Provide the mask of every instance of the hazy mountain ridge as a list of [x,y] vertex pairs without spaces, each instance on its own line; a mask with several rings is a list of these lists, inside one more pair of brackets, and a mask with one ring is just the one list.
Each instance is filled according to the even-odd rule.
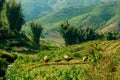
[[115,2],[120,0],[18,0],[16,1],[21,1],[21,2],[23,5],[23,10],[26,20],[37,19],[51,13],[57,11],[55,10],[59,11],[59,9],[66,8],[66,7],[70,7],[71,8],[70,6],[74,7],[72,6],[78,6],[78,5],[82,6],[86,6],[93,5],[103,2],[108,2],[106,3],[111,2]]
[[27,20],[32,19],[40,18],[42,16],[47,15],[45,14],[50,13],[56,10],[67,7],[71,6],[80,5],[91,5],[96,4],[102,1],[103,0],[18,0],[16,1],[21,1],[23,5],[23,11]]
[[41,23],[50,24],[63,21],[66,20],[70,20],[72,24],[73,23],[74,23],[79,26],[89,26],[87,25],[91,26],[99,28],[97,27],[103,27],[107,26],[120,19],[119,15],[120,13],[120,9],[119,11],[120,5],[119,7],[120,3],[118,0],[118,2],[112,1],[113,2],[109,2],[101,3],[96,5],[88,6],[77,6],[67,7],[60,10],[56,12],[54,12],[50,14],[39,19],[41,21],[43,22]]

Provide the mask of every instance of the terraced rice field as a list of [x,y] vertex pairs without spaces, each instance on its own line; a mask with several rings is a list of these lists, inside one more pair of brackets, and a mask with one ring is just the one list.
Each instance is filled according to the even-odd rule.
[[[119,40],[113,41],[101,41],[97,40],[99,41],[91,41],[77,45],[70,46],[66,47],[59,47],[58,49],[46,50],[41,51],[37,54],[33,55],[25,55],[17,60],[15,62],[12,67],[7,70],[7,75],[6,75],[9,80],[118,80],[120,79],[119,74],[120,76],[120,52],[119,54],[120,48],[120,42]],[[68,62],[63,59],[64,55],[68,55],[72,57],[74,58]],[[43,59],[46,54],[50,59],[50,61],[46,63],[44,61],[44,59]],[[88,56],[88,58],[87,62],[83,62],[82,59],[84,56]],[[61,59],[61,61],[59,62],[55,62],[56,59]]]

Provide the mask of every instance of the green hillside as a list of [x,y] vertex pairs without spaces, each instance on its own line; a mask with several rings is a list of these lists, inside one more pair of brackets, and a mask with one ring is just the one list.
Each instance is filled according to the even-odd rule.
[[[60,39],[60,35],[55,35],[59,33],[57,32],[58,28],[63,21],[68,20],[69,20],[69,23],[74,26],[81,27],[87,27],[91,26],[95,28],[99,31],[100,29],[102,32],[106,31],[119,29],[117,30],[119,30],[120,11],[119,9],[120,7],[120,1],[112,1],[108,2],[103,2],[99,4],[90,6],[80,6],[68,7],[61,9],[58,11],[50,13],[50,14],[40,18],[40,19],[36,20],[39,22],[39,21],[43,24],[45,33],[45,37],[49,40],[55,42],[57,42],[53,40],[48,37],[59,36]],[[115,25],[111,25],[115,23],[116,21],[118,25],[117,26]],[[102,31],[102,28],[104,28],[108,29]],[[49,34],[52,34],[52,36],[49,36]],[[112,27],[106,28],[107,27],[110,26]]]
[[[39,52],[37,53],[39,54],[28,55],[24,55],[16,60],[12,67],[8,68],[6,76],[8,80],[28,80],[26,79],[33,80],[60,80],[101,80],[118,80],[120,79],[119,74],[120,76],[119,68],[120,70],[120,56],[119,52],[120,48],[120,42],[118,41],[88,41],[90,42],[83,43],[79,45],[75,45],[67,47],[54,47],[54,49],[51,45],[51,49],[47,50],[46,49]],[[71,61],[67,62],[63,59],[64,55],[68,55],[72,57],[74,58]],[[45,63],[43,58],[46,54],[50,59],[51,60],[47,63]],[[87,62],[83,62],[82,59],[84,56],[88,56],[88,58]],[[59,60],[60,59],[62,60],[59,62],[55,62],[55,60]],[[50,46],[49,47],[50,49]]]
[[39,19],[42,23],[48,24],[55,23],[61,21],[68,20],[79,15],[81,15],[87,13],[91,11],[93,6],[71,6],[73,7],[68,7],[58,10],[60,11],[56,11],[52,13],[51,13],[48,15]]
[[45,15],[60,9],[71,6],[78,5],[91,5],[96,4],[102,1],[103,0],[18,0],[16,1],[21,1],[21,2],[23,5],[23,11],[25,15],[26,20],[37,19],[41,17],[45,16]]
[[[120,5],[119,7],[120,2],[105,2],[97,5],[91,6],[81,6],[67,7],[58,11],[51,13],[48,15],[39,19],[39,21],[43,22],[41,23],[49,24],[56,24],[56,22],[60,22],[65,20],[69,20],[76,25],[83,26],[91,26],[99,28],[100,27],[106,27],[104,26],[109,25],[113,23],[114,22],[119,20],[119,13],[120,13],[119,9]],[[55,26],[57,25],[53,25]]]
[[92,26],[98,28],[106,27],[107,26],[115,22],[120,20],[120,18],[119,13],[120,13],[119,9],[120,5],[119,7],[120,2],[114,3],[116,2],[113,2],[109,3],[102,3],[99,5],[94,7],[91,11],[92,12],[87,13],[83,15],[81,15],[71,19],[71,23],[72,22],[78,21],[80,23],[76,23],[79,25],[86,26]]

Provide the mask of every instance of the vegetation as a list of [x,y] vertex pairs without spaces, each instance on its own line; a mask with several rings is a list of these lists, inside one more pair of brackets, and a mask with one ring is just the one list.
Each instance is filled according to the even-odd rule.
[[[53,24],[57,22],[58,23],[64,20],[65,19],[71,19],[70,22],[66,21],[59,27],[59,31],[65,41],[66,46],[62,45],[54,44],[51,42],[41,38],[41,36],[43,36],[42,38],[45,38],[42,34],[43,28],[40,22],[32,21],[25,24],[27,24],[26,29],[29,25],[30,31],[25,30],[21,32],[21,29],[24,23],[24,16],[22,11],[22,7],[21,3],[20,3],[15,0],[0,0],[0,80],[60,80],[100,80],[118,80],[120,79],[119,75],[120,75],[119,69],[120,71],[120,63],[119,65],[120,59],[119,55],[120,56],[119,52],[120,48],[119,43],[120,45],[119,37],[120,39],[120,33],[116,31],[107,30],[109,32],[99,31],[99,29],[110,24],[115,23],[116,29],[119,29],[120,23],[119,18],[119,6],[120,2],[116,0],[117,1],[112,1],[98,4],[97,6],[92,5],[91,4],[93,0],[89,4],[84,1],[88,1],[87,0],[83,1],[79,0],[73,2],[73,0],[66,0],[62,1],[63,4],[59,3],[61,2],[56,0],[55,4],[54,2],[48,4],[50,5],[45,7],[51,7],[55,9],[55,7],[58,9],[57,14],[53,12],[45,17],[41,18],[43,21],[46,20],[44,23],[48,24],[49,23]],[[81,3],[85,2],[87,4],[86,6],[79,6],[79,4],[76,4],[76,6],[72,7],[78,1]],[[55,37],[48,36],[52,39],[57,39],[59,42],[60,40],[58,37],[54,36]],[[56,5],[65,5],[71,4],[67,7],[63,6],[58,8]],[[79,17],[79,25],[78,23],[74,24],[74,20],[78,19]],[[53,32],[57,32],[58,34],[57,28],[50,30]],[[41,2],[46,4],[47,5],[47,1],[43,0],[41,0]],[[53,13],[55,14],[53,18],[52,18]],[[95,27],[90,27],[90,26],[94,26]],[[87,6],[90,4],[91,6]],[[48,17],[50,15],[52,17]],[[24,33],[29,32],[26,34]],[[47,20],[45,19],[47,17]],[[48,0],[51,1],[53,0]],[[95,1],[97,4],[96,0]],[[113,12],[111,11],[114,10]],[[37,15],[39,14],[34,14]],[[59,17],[62,16],[61,18]],[[45,33],[48,34],[50,33]]]
[[15,59],[16,60],[17,59],[17,55],[16,54],[12,54],[11,52],[11,54],[7,53],[4,51],[0,50],[0,77],[5,76],[5,73],[9,64],[13,63]]
[[6,12],[9,24],[11,32],[12,31],[20,31],[22,26],[24,23],[24,18],[21,8],[21,3],[16,3],[16,0],[10,0],[10,1],[6,3]]
[[32,37],[33,41],[36,45],[39,45],[40,38],[43,28],[42,28],[40,23],[36,23],[32,21],[30,24],[32,33]]
[[66,22],[62,23],[60,28],[59,29],[60,34],[61,33],[63,38],[64,38],[66,45],[71,45],[81,43],[87,41],[100,39],[98,40],[116,40],[120,38],[120,33],[119,32],[111,31],[113,32],[100,33],[96,32],[94,28],[90,27],[84,28],[78,28],[70,26],[71,25],[67,22],[69,21],[64,21]]
[[[62,79],[66,79],[85,80],[100,80],[98,79],[107,80],[107,79],[114,80],[118,80],[120,75],[119,70],[120,67],[119,62],[120,58],[119,57],[119,44],[120,42],[118,40],[114,41],[103,41],[97,40],[99,41],[90,41],[79,45],[75,45],[67,47],[61,48],[61,47],[50,49],[52,50],[43,50],[38,53],[38,54],[30,56],[28,55],[22,57],[16,60],[12,67],[7,70],[7,76],[6,74],[7,79],[13,80],[20,79],[25,79],[34,80],[32,79],[39,80],[49,80],[56,79],[54,80]],[[63,57],[64,55],[68,55],[73,57],[73,59],[72,60],[68,62],[64,61]],[[47,55],[50,59],[51,60],[47,63],[44,62],[44,56]],[[89,57],[87,62],[82,62],[82,58],[85,56],[87,56]],[[54,61],[58,59],[62,59],[62,61],[60,62],[56,62]]]
[[5,0],[0,0],[0,31],[2,26],[3,26],[2,15],[3,4],[5,3]]
[[0,13],[2,11],[3,5],[5,1],[6,0],[0,0]]
[[[1,37],[0,42],[1,46],[0,46],[2,49],[11,50],[12,50],[12,48],[17,46],[18,47],[22,47],[33,48],[34,45],[32,46],[33,43],[36,43],[36,45],[39,41],[38,37],[39,38],[40,38],[42,30],[41,25],[40,26],[37,22],[37,24],[33,24],[31,23],[33,33],[35,33],[37,32],[33,30],[36,28],[33,27],[37,27],[36,31],[37,30],[38,30],[40,31],[36,33],[40,35],[38,35],[37,36],[33,34],[34,35],[33,38],[34,36],[34,41],[32,42],[29,37],[24,34],[21,30],[22,26],[24,23],[24,16],[22,12],[21,5],[21,3],[20,2],[16,2],[16,0],[8,0],[10,1],[6,1],[6,2],[4,0],[4,3],[1,2],[1,4],[5,5],[3,6],[4,8],[1,8],[2,15],[1,13],[2,18],[0,20],[2,21],[1,24],[3,26],[0,26],[1,27],[0,30],[0,39]],[[3,4],[5,3],[6,3],[7,4]],[[0,6],[2,7],[2,5]],[[38,28],[39,27],[41,28]]]

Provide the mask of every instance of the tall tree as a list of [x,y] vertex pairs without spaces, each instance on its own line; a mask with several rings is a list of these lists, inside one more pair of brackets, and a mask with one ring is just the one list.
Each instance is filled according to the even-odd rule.
[[0,13],[2,11],[4,3],[5,3],[5,0],[0,0]]
[[64,21],[66,22],[62,23],[60,29],[59,27],[59,32],[60,32],[62,36],[65,41],[66,45],[71,45],[84,42],[86,41],[93,40],[97,39],[97,35],[94,28],[90,27],[86,28],[81,28],[79,27],[77,28],[69,25],[68,21]]
[[85,31],[83,29],[79,28],[78,29],[77,34],[76,34],[78,38],[77,39],[77,43],[81,43],[85,41]]
[[22,27],[22,26],[24,23],[24,16],[22,12],[21,5],[20,1],[18,4],[16,1],[17,0],[9,0],[6,4],[6,9],[7,7],[6,12],[6,13],[8,20],[8,21],[10,28],[11,31],[20,31]]
[[30,23],[32,34],[32,38],[34,43],[37,45],[41,42],[38,41],[40,41],[40,37],[43,29],[40,23],[37,22],[37,23],[33,21]]
[[60,29],[59,27],[59,32],[60,32],[65,41],[66,46],[67,45],[71,45],[77,43],[77,34],[76,36],[77,32],[77,29],[69,25],[68,21],[64,21],[66,22],[62,23]]
[[84,37],[86,41],[91,40],[95,40],[96,38],[96,33],[94,28],[92,27],[88,27],[84,29]]
[[5,0],[0,0],[0,28],[3,26],[2,21],[2,16],[1,11],[3,10],[3,6],[5,2]]

